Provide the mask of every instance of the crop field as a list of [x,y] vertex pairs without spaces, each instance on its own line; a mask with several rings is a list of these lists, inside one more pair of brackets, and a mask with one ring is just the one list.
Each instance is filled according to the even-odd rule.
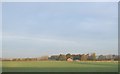
[[89,61],[85,62],[75,62],[59,61],[6,61],[2,62],[2,68],[3,72],[117,72],[118,70],[118,62],[93,62],[91,61],[87,62]]

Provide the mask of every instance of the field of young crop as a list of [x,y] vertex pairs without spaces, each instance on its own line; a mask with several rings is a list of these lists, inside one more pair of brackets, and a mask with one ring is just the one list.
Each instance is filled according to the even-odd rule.
[[117,72],[118,70],[118,62],[74,62],[58,61],[4,61],[3,63],[2,61],[2,66],[3,72]]

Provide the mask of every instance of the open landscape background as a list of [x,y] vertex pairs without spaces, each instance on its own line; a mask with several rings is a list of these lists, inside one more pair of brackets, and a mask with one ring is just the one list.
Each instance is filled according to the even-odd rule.
[[[102,3],[94,2],[87,3],[85,2],[80,2],[76,3],[76,2],[72,3],[68,2],[59,2],[61,3],[55,2],[30,2],[32,3],[19,2],[21,3],[13,2],[2,3],[2,14],[3,31],[2,29],[3,36],[1,37],[2,43],[3,54],[1,59],[3,62],[2,61],[2,66],[3,72],[118,72],[118,17],[118,6],[117,2],[100,2]],[[72,54],[68,56],[67,55],[68,53]]]

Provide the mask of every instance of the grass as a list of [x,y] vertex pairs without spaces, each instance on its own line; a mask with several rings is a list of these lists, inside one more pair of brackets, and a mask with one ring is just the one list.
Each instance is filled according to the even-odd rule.
[[74,62],[58,61],[4,61],[3,63],[2,61],[3,68],[2,66],[3,72],[117,72],[118,70],[118,63],[116,62]]

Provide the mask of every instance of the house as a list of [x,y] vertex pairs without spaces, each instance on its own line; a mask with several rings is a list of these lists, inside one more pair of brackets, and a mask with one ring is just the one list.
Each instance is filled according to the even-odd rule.
[[74,60],[72,58],[68,58],[67,60],[68,62],[72,62]]

